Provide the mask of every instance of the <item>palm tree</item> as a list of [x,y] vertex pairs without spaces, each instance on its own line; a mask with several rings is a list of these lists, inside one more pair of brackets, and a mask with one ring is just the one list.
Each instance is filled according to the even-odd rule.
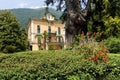
[[44,49],[47,49],[47,43],[46,41],[48,34],[47,30],[46,32],[45,30],[43,34],[44,38]]
[[40,35],[37,34],[36,36],[38,40],[38,44],[39,50],[43,49],[41,48],[42,44],[41,42],[43,38],[43,34],[38,34]]

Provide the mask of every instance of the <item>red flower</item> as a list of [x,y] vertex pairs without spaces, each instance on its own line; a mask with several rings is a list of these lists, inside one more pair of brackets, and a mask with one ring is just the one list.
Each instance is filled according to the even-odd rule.
[[87,35],[89,36],[91,33],[92,32],[88,32]]
[[94,35],[96,35],[96,32],[94,32]]
[[99,57],[100,56],[96,56],[95,59],[98,59]]
[[96,52],[94,52],[94,55],[96,55]]
[[108,57],[105,55],[104,54],[103,59],[106,59]]
[[100,35],[102,35],[102,32],[99,32]]
[[98,60],[97,59],[94,60],[97,64]]
[[99,52],[102,52],[102,50],[99,50]]
[[107,53],[108,52],[104,52],[105,56]]
[[90,61],[94,60],[93,59],[92,56],[89,57]]

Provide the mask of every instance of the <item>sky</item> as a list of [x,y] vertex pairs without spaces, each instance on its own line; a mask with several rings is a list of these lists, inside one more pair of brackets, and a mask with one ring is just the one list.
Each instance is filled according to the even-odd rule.
[[21,8],[36,8],[45,7],[46,6],[44,2],[46,0],[0,0],[0,9],[8,9]]

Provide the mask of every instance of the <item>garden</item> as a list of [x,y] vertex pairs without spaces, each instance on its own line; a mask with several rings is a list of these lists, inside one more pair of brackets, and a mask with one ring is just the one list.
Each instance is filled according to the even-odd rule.
[[[1,53],[0,54],[0,79],[3,80],[119,80],[120,78],[120,54],[118,46],[120,45],[119,42],[119,40],[116,40],[116,43],[111,43],[111,42],[114,38],[112,40],[106,41],[97,42],[94,38],[94,36],[93,34],[90,38],[90,34],[89,32],[87,36],[85,36],[82,34],[78,36],[77,37],[75,43],[74,41],[74,45],[69,47],[64,50],[45,50],[33,51],[17,52],[13,54]],[[114,52],[114,48],[116,52],[118,49],[118,53]],[[112,45],[112,47],[109,47],[109,45]],[[113,51],[109,51],[109,49],[111,50]]]
[[[57,0],[55,1],[51,0],[47,0],[45,1],[47,6],[52,3],[58,2],[57,9],[63,11],[63,15],[61,17],[62,20],[66,22],[65,26],[66,34],[66,41],[65,45],[67,43],[69,44],[65,49],[61,50],[48,50],[30,51],[29,47],[30,45],[27,38],[27,34],[24,28],[21,28],[19,22],[14,14],[8,10],[1,10],[0,13],[0,80],[120,80],[120,5],[120,1],[116,0],[86,0],[73,0]],[[84,7],[81,6],[84,5]],[[63,7],[66,6],[65,8]]]

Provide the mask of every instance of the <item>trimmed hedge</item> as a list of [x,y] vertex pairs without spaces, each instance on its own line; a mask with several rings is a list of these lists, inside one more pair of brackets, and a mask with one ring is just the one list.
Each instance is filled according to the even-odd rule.
[[[116,80],[120,79],[120,69],[118,65],[117,64],[110,61],[109,63],[101,63],[97,65],[92,62],[89,61],[84,59],[82,54],[80,54],[80,52],[76,50],[66,50],[56,51],[52,50],[54,51],[46,51],[24,52],[13,54],[0,54],[0,80],[101,80],[105,79],[110,80]],[[110,57],[112,57],[111,55]]]

